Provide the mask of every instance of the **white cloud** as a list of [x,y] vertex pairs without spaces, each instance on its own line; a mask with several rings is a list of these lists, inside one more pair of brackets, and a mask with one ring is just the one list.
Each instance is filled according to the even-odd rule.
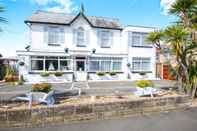
[[169,10],[171,6],[175,1],[176,0],[162,0],[160,1],[160,5],[162,12],[162,14],[167,15]]
[[[44,9],[48,11],[58,12],[71,13],[75,11],[76,11],[77,8],[74,4],[73,0],[32,0],[32,1],[41,6],[43,6]],[[50,4],[54,4],[54,6],[49,6],[49,4],[52,5]]]

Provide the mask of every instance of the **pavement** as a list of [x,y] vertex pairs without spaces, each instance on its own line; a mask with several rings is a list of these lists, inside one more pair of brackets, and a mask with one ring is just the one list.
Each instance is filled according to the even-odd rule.
[[[89,82],[89,85],[90,89],[86,89],[82,88],[82,91],[83,95],[108,95],[112,94],[119,93],[121,94],[135,91],[135,88],[136,86],[134,81],[102,81],[98,82]],[[25,94],[31,91],[31,89],[32,85],[22,85],[18,86],[6,85],[0,85],[0,100],[10,100],[15,97],[21,95]],[[71,92],[71,94],[76,94],[77,90],[74,90],[70,91],[71,83],[65,83],[63,84],[53,84],[53,89],[57,92],[55,93],[60,93]],[[155,87],[160,88],[164,88],[175,87],[177,86],[175,81],[169,81],[157,80],[159,81],[154,81],[155,85]]]
[[0,129],[0,131],[52,131],[197,131],[197,108],[190,108],[190,109],[179,111],[168,112],[143,116],[136,116],[125,118],[107,120],[103,120],[87,122],[80,123],[74,124],[67,124],[52,126],[48,126],[44,128],[24,128]]

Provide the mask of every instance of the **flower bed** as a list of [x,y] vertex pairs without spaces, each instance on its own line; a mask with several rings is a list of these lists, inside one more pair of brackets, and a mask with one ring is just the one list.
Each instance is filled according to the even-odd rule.
[[21,103],[21,106],[18,105],[13,108],[0,108],[0,127],[31,127],[44,126],[50,124],[70,123],[74,122],[91,120],[110,119],[116,117],[122,117],[135,115],[139,115],[149,113],[153,113],[157,112],[166,111],[187,107],[190,101],[189,97],[185,95],[173,94],[169,93],[162,97],[157,97],[153,98],[149,97],[142,98],[136,97],[132,95],[125,95],[121,97],[117,96],[97,96],[88,97],[88,96],[77,98],[72,98],[63,100],[58,104],[53,107],[48,107],[44,105],[39,105],[33,106],[31,110],[27,108],[27,104]]

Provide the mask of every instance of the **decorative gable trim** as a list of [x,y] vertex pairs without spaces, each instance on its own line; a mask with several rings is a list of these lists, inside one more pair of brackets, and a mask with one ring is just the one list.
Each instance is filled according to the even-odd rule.
[[93,27],[93,25],[89,20],[84,14],[80,12],[69,24],[70,25],[81,16],[88,22],[91,27]]

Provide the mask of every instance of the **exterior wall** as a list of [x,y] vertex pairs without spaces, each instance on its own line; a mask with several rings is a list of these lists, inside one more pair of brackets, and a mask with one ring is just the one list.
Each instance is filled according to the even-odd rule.
[[136,27],[128,26],[124,28],[123,35],[122,34],[123,39],[121,40],[125,41],[123,43],[128,46],[128,63],[130,63],[131,67],[129,70],[127,70],[131,77],[131,79],[140,79],[142,78],[140,74],[138,73],[133,73],[132,70],[132,58],[135,57],[147,57],[151,59],[151,63],[150,67],[151,73],[146,73],[148,79],[153,79],[155,78],[156,68],[156,48],[152,46],[153,47],[134,47],[130,45],[129,44],[129,35],[128,37],[129,32],[133,32],[148,33],[152,32],[156,29],[152,28],[146,27]]
[[[141,27],[127,26],[122,30],[95,28],[92,27],[84,17],[80,16],[69,26],[57,25],[64,28],[65,36],[65,42],[58,46],[49,46],[44,40],[44,31],[45,27],[50,25],[44,24],[30,24],[30,43],[31,47],[29,51],[19,51],[16,53],[20,56],[21,60],[25,62],[25,67],[20,67],[18,71],[22,74],[28,74],[30,71],[30,56],[34,55],[41,56],[71,56],[106,57],[122,57],[122,71],[124,75],[120,79],[127,79],[129,73],[132,79],[141,79],[140,73],[133,73],[131,68],[128,68],[127,65],[128,63],[132,64],[132,57],[150,57],[151,61],[151,72],[147,74],[147,79],[154,79],[155,77],[156,63],[155,65],[156,55],[156,51],[154,47],[149,48],[141,47],[133,47],[128,45],[128,32],[142,32],[147,33],[151,32],[155,30],[154,28],[145,27]],[[98,30],[108,30],[113,32],[113,39],[112,44],[110,48],[101,48],[98,41]],[[80,28],[78,27],[82,27],[85,31],[87,42],[86,47],[77,47],[76,43],[74,39],[74,30]],[[69,48],[69,52],[65,54],[65,48]],[[92,53],[92,49],[96,49],[96,53]],[[73,61],[72,66],[75,65]],[[70,57],[73,59],[75,57]]]
[[[44,42],[44,27],[49,25],[37,24],[32,24],[31,27],[31,50],[51,51],[64,51],[65,48],[69,48],[71,50],[85,50],[92,51],[93,47],[94,48],[96,49],[96,53],[101,54],[125,54],[126,50],[126,46],[122,44],[121,43],[121,31],[119,30],[109,30],[113,32],[113,43],[111,47],[112,48],[102,48],[98,45],[97,32],[98,30],[102,30],[97,28],[92,28],[88,22],[82,17],[79,17],[78,19],[74,21],[74,22],[70,27],[68,26],[59,26],[64,28],[65,32],[65,43],[60,46],[57,47],[53,46],[48,46],[48,44]],[[88,42],[86,47],[76,47],[76,44],[72,44],[74,43],[73,34],[73,30],[79,28],[79,27],[83,27],[88,36],[87,35]]]

